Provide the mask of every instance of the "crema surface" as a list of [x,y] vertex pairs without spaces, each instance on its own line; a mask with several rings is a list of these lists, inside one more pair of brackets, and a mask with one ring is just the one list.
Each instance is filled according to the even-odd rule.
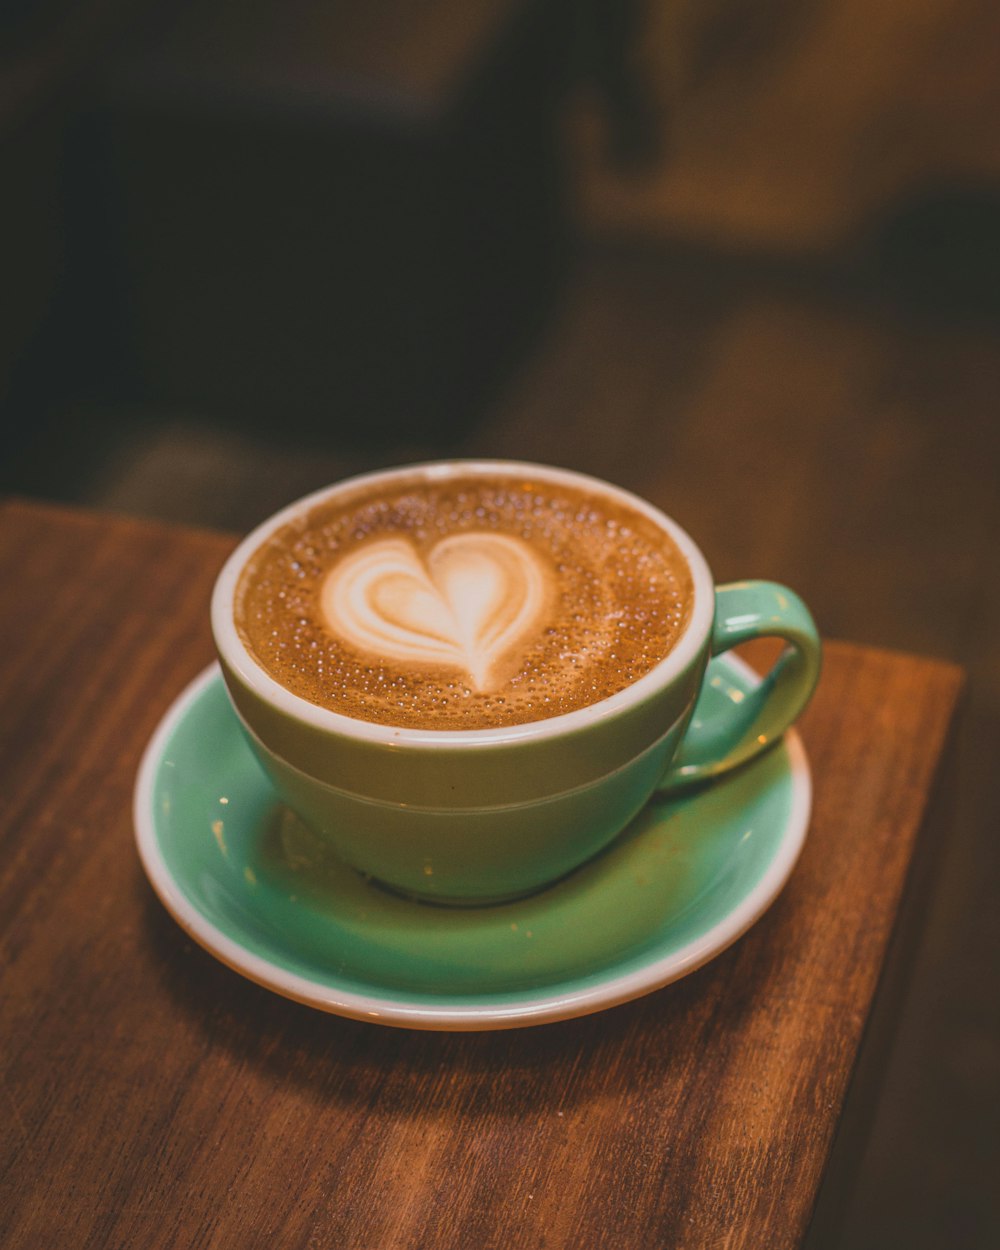
[[234,621],[247,647],[267,672],[296,695],[347,716],[401,727],[431,729],[481,729],[535,721],[579,709],[619,691],[646,673],[669,652],[689,620],[693,591],[688,565],[667,534],[646,517],[599,493],[544,481],[503,477],[462,476],[439,482],[393,481],[320,505],[275,533],[250,559],[237,586]]

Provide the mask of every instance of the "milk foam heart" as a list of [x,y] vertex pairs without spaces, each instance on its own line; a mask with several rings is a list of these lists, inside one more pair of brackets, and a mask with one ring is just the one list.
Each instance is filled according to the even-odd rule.
[[325,624],[332,633],[375,660],[387,657],[400,662],[442,666],[463,671],[475,691],[490,690],[499,664],[543,626],[548,598],[548,570],[538,554],[517,537],[489,532],[466,532],[440,540],[424,559],[407,539],[394,537],[371,541],[334,565],[323,582],[319,601]]

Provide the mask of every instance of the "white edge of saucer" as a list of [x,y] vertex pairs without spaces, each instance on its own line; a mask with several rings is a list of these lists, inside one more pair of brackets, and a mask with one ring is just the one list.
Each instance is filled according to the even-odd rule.
[[[222,677],[217,663],[210,664],[179,694],[157,727],[144,752],[134,789],[133,814],[137,847],[146,875],[163,905],[185,932],[228,967],[269,990],[314,1008],[353,1019],[404,1028],[445,1031],[484,1031],[544,1024],[590,1014],[633,1000],[682,978],[723,952],[754,925],[784,888],[804,845],[812,806],[812,784],[807,755],[796,729],[785,733],[792,783],[792,806],[778,851],[758,882],[731,912],[697,939],[677,951],[620,976],[612,972],[606,980],[583,990],[545,993],[508,1003],[468,1005],[418,1004],[339,989],[285,971],[253,953],[217,929],[181,892],[159,848],[153,816],[154,783],[161,757],[172,734],[204,689]],[[725,660],[747,678],[759,682],[759,676],[739,657],[728,653]]]

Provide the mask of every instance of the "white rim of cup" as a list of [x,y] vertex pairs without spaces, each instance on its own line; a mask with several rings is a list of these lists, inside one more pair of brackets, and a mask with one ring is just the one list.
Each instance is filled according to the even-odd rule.
[[[507,460],[452,459],[392,467],[346,478],[298,499],[259,524],[239,544],[222,567],[214,587],[211,604],[212,631],[221,659],[247,687],[283,714],[324,731],[372,743],[432,749],[466,749],[561,736],[615,715],[641,702],[686,669],[696,657],[710,631],[714,617],[714,584],[707,562],[690,536],[660,509],[630,491],[587,474],[536,463]],[[610,498],[646,516],[667,533],[684,556],[692,576],[694,599],[690,620],[670,652],[646,674],[622,690],[594,704],[545,719],[504,727],[474,730],[441,730],[404,728],[352,718],[313,703],[288,690],[269,675],[244,645],[234,623],[234,595],[244,565],[274,532],[336,496],[364,493],[369,487],[407,481],[430,482],[461,476],[528,476],[536,480],[568,485]]]

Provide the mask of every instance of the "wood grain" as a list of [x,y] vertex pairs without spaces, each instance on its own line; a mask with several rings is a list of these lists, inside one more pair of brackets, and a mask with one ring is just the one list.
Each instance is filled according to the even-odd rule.
[[957,668],[938,662],[832,642],[819,693],[801,725],[817,791],[810,837],[789,886],[761,922],[733,948],[697,974],[642,1000],[586,1019],[506,1034],[417,1034],[324,1016],[246,983],[191,943],[152,897],[133,850],[130,799],[141,750],[167,704],[212,655],[206,614],[210,585],[232,541],[210,533],[11,501],[0,511],[2,762],[0,849],[2,1104],[0,1226],[4,1246],[283,1247],[782,1247],[799,1245],[806,1230],[857,1055],[961,683]]

